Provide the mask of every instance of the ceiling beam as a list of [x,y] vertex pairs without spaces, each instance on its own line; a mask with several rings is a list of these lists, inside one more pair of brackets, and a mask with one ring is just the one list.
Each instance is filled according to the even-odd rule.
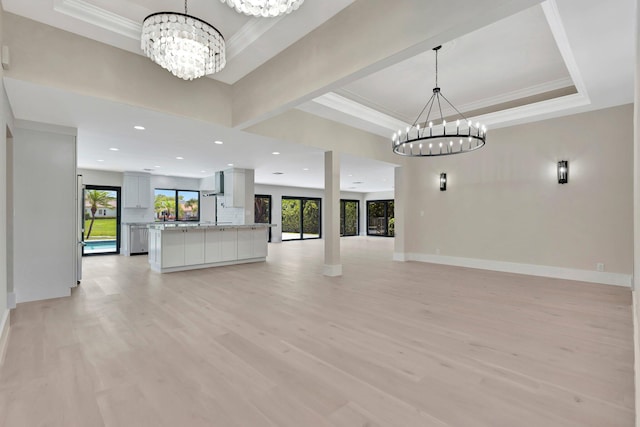
[[233,86],[232,122],[234,127],[244,128],[278,114],[365,76],[537,4],[541,0],[476,0],[472,2],[461,0],[437,1],[413,0],[397,0],[392,3],[387,0],[358,0],[351,5],[281,53],[242,79]]

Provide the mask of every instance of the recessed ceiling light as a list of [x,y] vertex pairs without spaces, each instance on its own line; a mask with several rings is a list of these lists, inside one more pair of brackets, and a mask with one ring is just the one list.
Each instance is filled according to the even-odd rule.
[[362,184],[364,183],[360,181],[357,181],[353,182],[353,184]]
[[145,168],[142,170],[149,172],[153,171],[153,169],[149,168]]
[[202,173],[206,173],[206,171],[204,170],[199,171]]
[[309,168],[305,168],[302,170],[306,171],[309,171]]
[[218,145],[222,145],[224,144],[223,141],[217,140],[213,142]]
[[154,168],[160,168],[160,166],[159,165],[155,165]]
[[274,155],[280,155],[280,152],[275,151],[271,153]]
[[233,163],[229,163],[228,166],[232,167],[235,165]]
[[354,175],[350,174],[347,176],[351,177]]
[[133,129],[140,130],[145,130],[145,127],[143,126],[137,125],[133,127],[135,128]]
[[109,148],[110,151],[119,151],[119,148],[111,147],[113,148]]
[[99,160],[96,161],[98,162],[104,162],[104,160],[103,159],[99,159]]
[[184,160],[184,158],[180,156],[176,157],[177,160]]
[[285,173],[281,172],[273,172],[274,175],[282,175]]

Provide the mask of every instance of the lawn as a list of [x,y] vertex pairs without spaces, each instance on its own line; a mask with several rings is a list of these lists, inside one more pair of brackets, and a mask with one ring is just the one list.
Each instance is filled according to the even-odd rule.
[[[85,240],[93,240],[116,239],[116,218],[96,218],[92,229],[90,237]],[[91,222],[90,218],[89,220],[85,220],[85,236],[89,229]]]

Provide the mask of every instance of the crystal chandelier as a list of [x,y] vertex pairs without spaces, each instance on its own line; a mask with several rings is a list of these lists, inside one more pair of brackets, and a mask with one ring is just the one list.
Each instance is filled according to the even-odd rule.
[[[442,93],[438,83],[438,52],[442,46],[435,47],[436,69],[435,85],[432,95],[412,125],[406,128],[404,133],[400,130],[392,136],[392,148],[394,153],[405,156],[416,157],[440,156],[458,154],[476,150],[484,146],[486,139],[486,126],[468,120]],[[442,106],[446,102],[458,115],[447,123],[442,112]],[[437,124],[429,119],[433,111]]]
[[247,15],[259,17],[274,17],[289,13],[295,10],[297,10],[304,0],[220,0],[224,3],[227,3],[230,7],[235,8],[237,12],[243,13]]
[[141,48],[150,59],[176,76],[185,80],[191,80],[220,71],[226,66],[225,49],[225,40],[219,31],[205,21],[187,14],[187,0],[185,0],[185,13],[163,12],[151,14],[144,19],[142,27]]

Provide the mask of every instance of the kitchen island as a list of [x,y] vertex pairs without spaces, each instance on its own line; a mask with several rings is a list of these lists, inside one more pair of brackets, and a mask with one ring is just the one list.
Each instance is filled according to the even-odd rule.
[[158,272],[163,273],[247,263],[266,261],[268,246],[268,230],[271,224],[255,224],[239,225],[208,223],[156,223],[149,225],[149,263],[152,270]]

